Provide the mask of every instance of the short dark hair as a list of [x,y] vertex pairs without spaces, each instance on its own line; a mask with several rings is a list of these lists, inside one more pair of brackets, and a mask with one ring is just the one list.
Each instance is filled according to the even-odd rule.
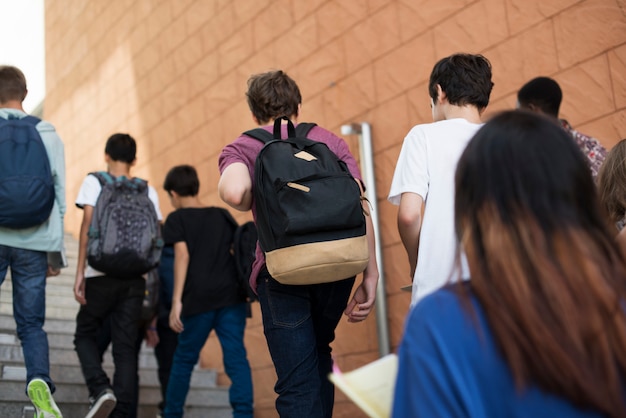
[[436,63],[431,73],[429,83],[429,95],[435,102],[438,98],[437,85],[440,85],[450,104],[459,106],[472,105],[477,107],[480,112],[487,107],[492,89],[494,84],[491,80],[492,74],[491,65],[488,59],[479,54],[475,55],[463,53],[459,53],[444,58]]
[[302,101],[301,93],[295,81],[281,70],[277,70],[258,74],[251,76],[248,81],[247,101],[251,111],[259,123],[266,124],[271,120],[283,116],[291,117],[298,114],[298,107]]
[[5,103],[9,101],[16,100],[21,102],[25,99],[27,92],[27,86],[25,77],[22,71],[16,67],[12,66],[4,65],[0,67],[0,103]]
[[170,169],[165,178],[163,188],[169,193],[173,191],[177,193],[180,196],[197,196],[199,189],[199,181],[196,169],[190,165],[179,165]]
[[136,158],[136,142],[129,134],[121,133],[117,133],[110,136],[107,140],[105,148],[105,153],[114,161],[121,161],[130,164],[134,162]]
[[558,117],[559,110],[562,99],[562,91],[558,83],[554,80],[548,77],[537,77],[524,84],[517,94],[517,99],[520,106],[527,109],[532,105],[536,106],[543,112],[554,117]]

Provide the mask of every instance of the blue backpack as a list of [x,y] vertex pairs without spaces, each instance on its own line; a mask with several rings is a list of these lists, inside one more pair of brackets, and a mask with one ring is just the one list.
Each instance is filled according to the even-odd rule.
[[46,150],[40,135],[36,128],[41,119],[31,116],[21,118],[0,119],[0,226],[17,229],[27,228],[42,224],[49,218],[55,199],[55,189],[50,164]]

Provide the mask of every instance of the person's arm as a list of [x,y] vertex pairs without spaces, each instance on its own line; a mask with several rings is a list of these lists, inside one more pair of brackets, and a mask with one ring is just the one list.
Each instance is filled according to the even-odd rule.
[[[366,235],[368,244],[369,260],[363,275],[362,282],[357,288],[353,296],[344,310],[344,314],[348,316],[348,322],[359,322],[365,320],[374,307],[376,296],[376,291],[379,277],[379,273],[376,256],[375,236],[373,224],[370,216],[365,215],[366,225]],[[370,210],[368,201],[363,198],[362,203],[364,213],[369,214]],[[363,195],[363,189],[360,181],[356,181],[361,189]]]
[[344,314],[348,316],[348,322],[359,322],[365,320],[374,307],[376,296],[376,291],[379,277],[379,273],[377,264],[375,244],[375,236],[372,222],[370,217],[366,215],[366,226],[369,256],[368,264],[363,273],[362,283],[357,288],[352,298],[345,309]]
[[86,304],[85,289],[85,270],[87,263],[86,259],[87,257],[88,233],[92,218],[94,206],[84,205],[83,210],[83,218],[80,229],[77,266],[75,278],[74,291],[75,299],[81,304]]
[[172,305],[170,313],[169,323],[172,330],[178,333],[183,332],[183,325],[180,317],[182,310],[182,296],[186,278],[189,262],[189,254],[187,245],[185,241],[179,241],[174,244],[174,281],[172,301]]
[[241,162],[235,162],[226,167],[223,172],[218,183],[218,190],[220,198],[228,205],[240,211],[246,211],[250,210],[252,203],[252,181],[247,166]]
[[410,266],[410,275],[412,281],[413,279],[417,263],[418,250],[419,246],[419,239],[422,221],[422,208],[423,200],[420,195],[413,193],[402,193],[397,218],[397,225],[402,243],[407,253],[408,259]]

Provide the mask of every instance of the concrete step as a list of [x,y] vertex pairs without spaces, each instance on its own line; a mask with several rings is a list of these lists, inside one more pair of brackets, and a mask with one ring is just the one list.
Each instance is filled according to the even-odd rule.
[[[200,388],[191,386],[186,402],[185,417],[227,417],[232,416],[232,411],[229,406],[228,399],[228,390],[224,388]],[[87,413],[89,405],[88,400],[88,392],[85,385],[81,383],[70,383],[56,382],[55,400],[65,417],[82,417]],[[25,409],[27,410],[31,405],[24,391],[24,380],[0,379],[0,417],[21,417]],[[140,387],[138,416],[154,418],[157,412],[157,406],[161,399],[159,386],[147,386],[142,383]]]
[[[56,381],[60,378],[65,380],[83,382],[82,374],[77,356],[73,346],[73,336],[61,333],[48,331],[50,366],[50,374]],[[14,333],[2,331],[0,326],[0,367],[11,371],[12,375],[18,374],[24,378],[26,373],[23,364],[23,354],[19,340]],[[140,382],[159,386],[157,371],[158,367],[153,349],[143,344],[139,357],[139,364]],[[196,367],[192,375],[191,386],[210,388],[216,387],[217,371]],[[111,377],[114,369],[111,350],[110,347],[103,356],[103,367]],[[0,315],[0,325],[3,319]],[[58,325],[53,323],[52,328]],[[0,371],[0,375],[6,372]]]
[[[199,407],[221,406],[228,405],[228,389],[219,387],[208,388],[196,387],[192,386],[187,397],[187,402],[192,405]],[[56,402],[66,404],[88,404],[88,391],[86,385],[82,382],[71,383],[59,381],[55,381],[56,389],[54,396]],[[0,402],[9,402],[22,399],[28,401],[25,397],[24,386],[24,380],[16,380],[8,378],[2,378],[0,381]],[[156,405],[162,399],[158,385],[144,385],[142,381],[140,388],[140,404],[152,404]]]
[[[78,383],[83,384],[84,381],[81,369],[79,365],[70,365],[50,364],[50,374],[56,384],[67,383],[71,384]],[[193,372],[191,380],[191,386],[200,389],[209,389],[218,388],[216,383],[217,375],[215,371],[210,369],[203,369],[196,367]],[[26,370],[23,364],[17,364],[0,360],[0,379],[6,379],[24,382],[26,378]],[[142,386],[159,387],[158,374],[157,369],[139,368],[139,378]],[[114,372],[114,366],[109,364],[104,364],[103,367],[108,376],[112,377]]]

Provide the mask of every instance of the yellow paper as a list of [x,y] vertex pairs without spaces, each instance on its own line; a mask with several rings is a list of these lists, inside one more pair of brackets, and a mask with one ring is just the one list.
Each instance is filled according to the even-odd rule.
[[373,362],[352,371],[344,373],[335,368],[333,372],[329,374],[329,379],[340,389],[358,406],[371,418],[388,418],[391,414],[392,403],[398,364],[397,354],[389,354]]

